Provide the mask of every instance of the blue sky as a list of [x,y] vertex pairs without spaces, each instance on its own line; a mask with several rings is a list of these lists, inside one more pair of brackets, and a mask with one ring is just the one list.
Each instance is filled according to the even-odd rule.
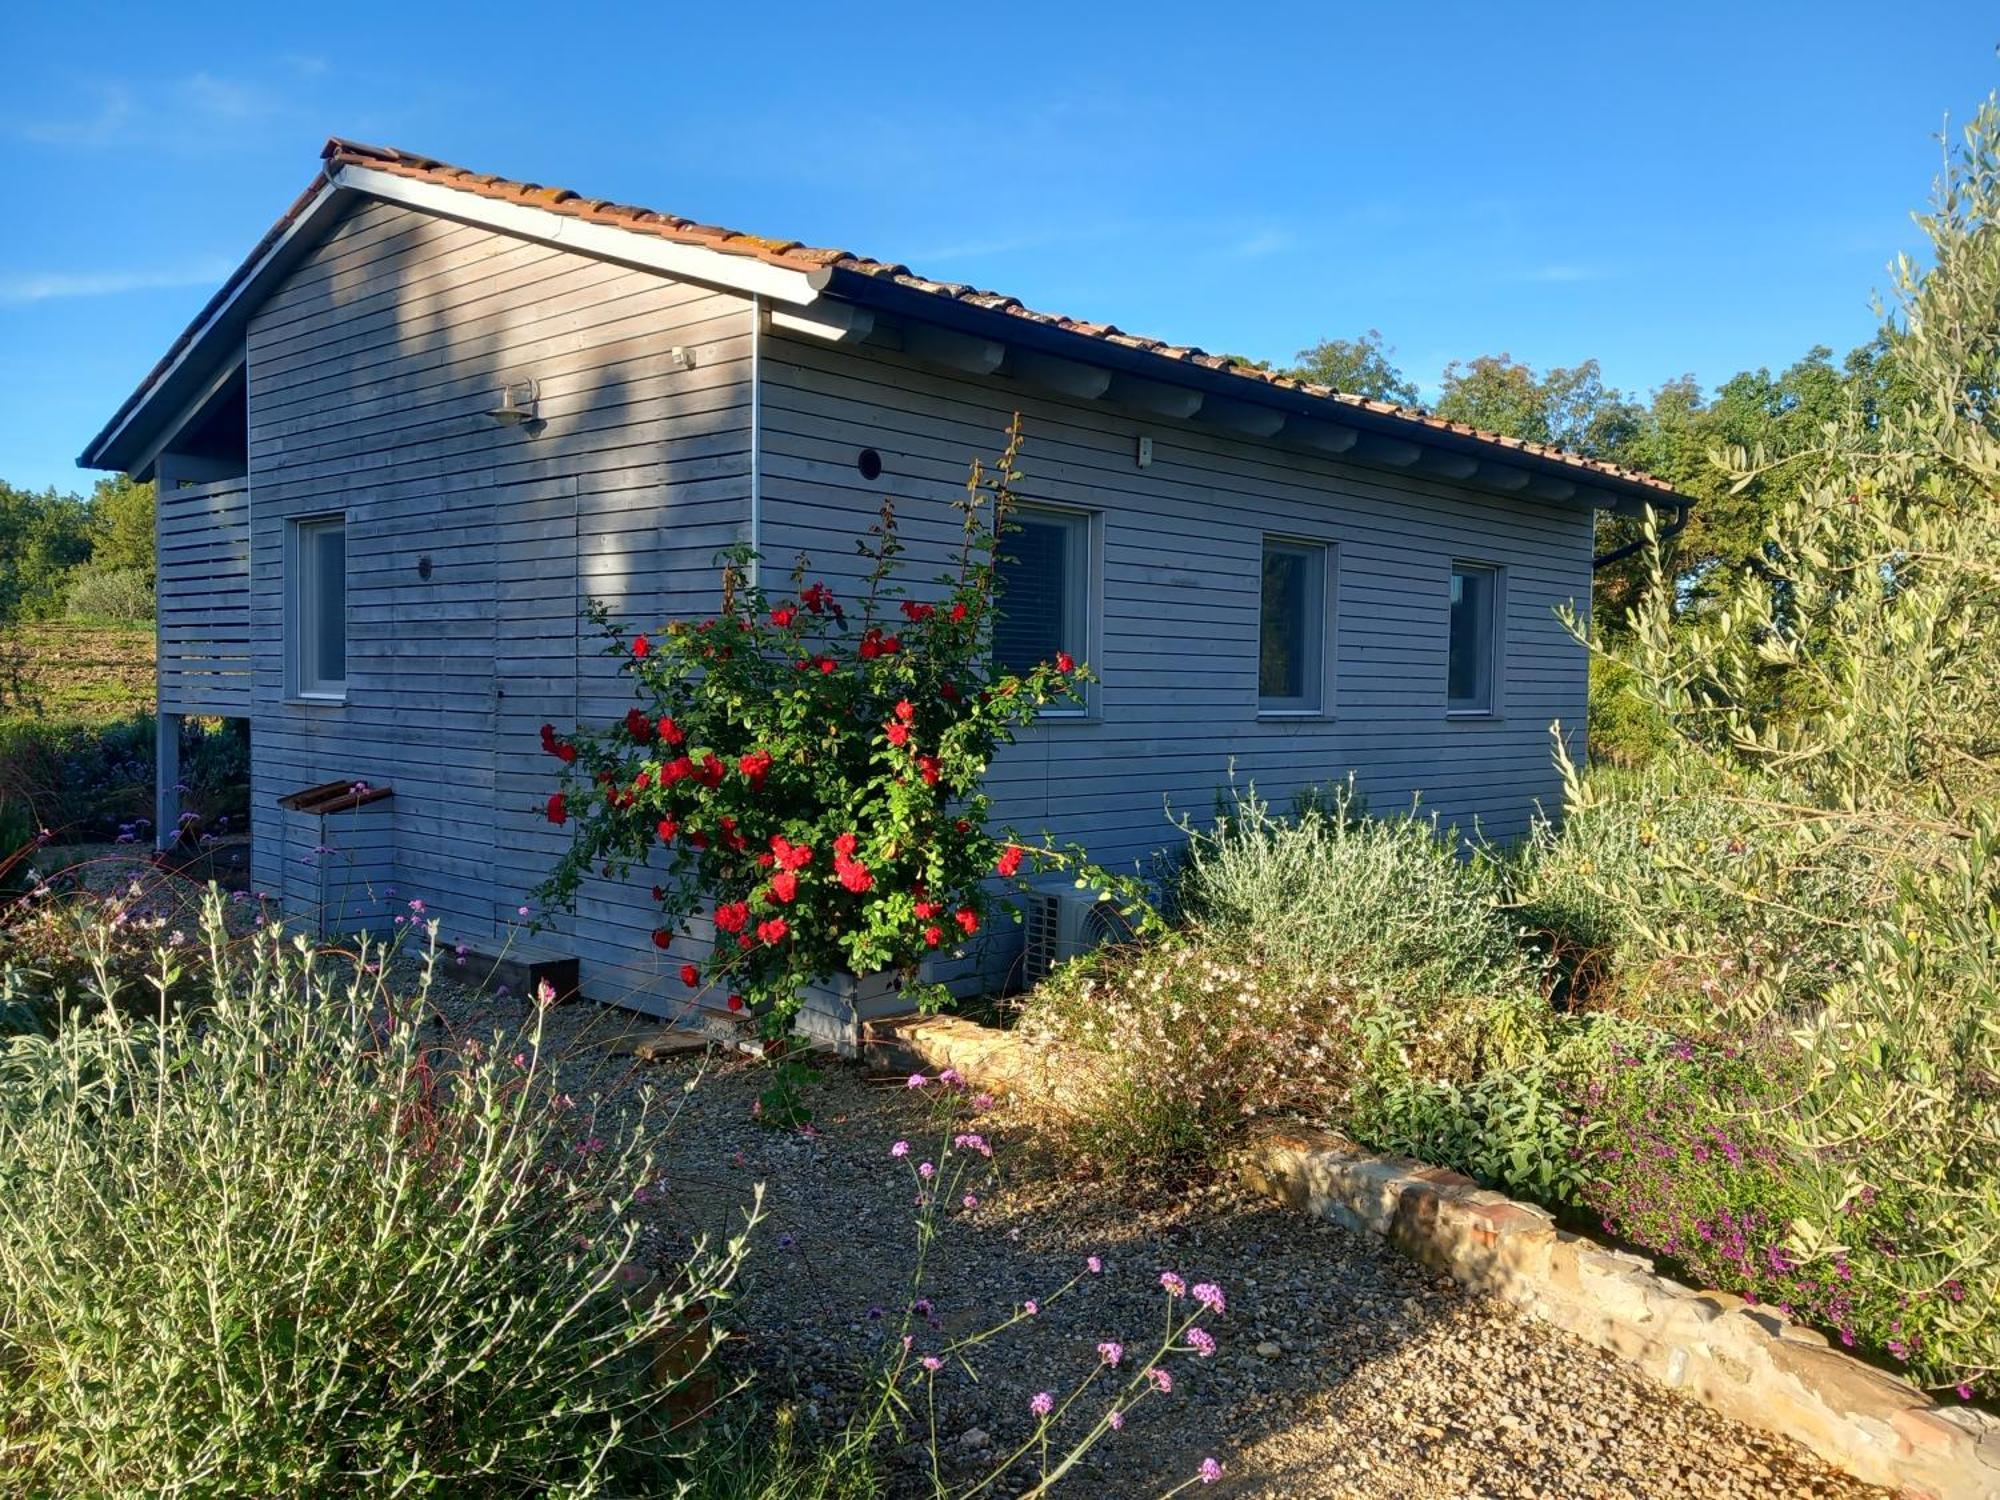
[[957,7],[419,4],[384,7],[17,4],[1,15],[0,200],[10,206],[0,247],[0,479],[33,486],[87,487],[73,456],[314,171],[321,139],[334,132],[759,232],[842,246],[1011,293],[1032,305],[1229,351],[1282,360],[1316,337],[1379,327],[1427,390],[1448,359],[1505,351],[1540,366],[1598,356],[1611,383],[1641,392],[1687,370],[1711,384],[1746,366],[1786,364],[1817,341],[1843,351],[1873,330],[1868,303],[1938,165],[1935,134],[1946,111],[1962,120],[1999,80],[2000,16],[1983,4],[1809,4],[1296,6],[1153,3]]

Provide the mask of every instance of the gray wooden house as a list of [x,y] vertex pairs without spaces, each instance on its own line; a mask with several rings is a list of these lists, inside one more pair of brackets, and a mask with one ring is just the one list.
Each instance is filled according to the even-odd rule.
[[[882,494],[898,496],[918,579],[950,530],[968,459],[995,451],[1011,413],[1024,416],[1027,501],[1001,652],[1065,647],[1100,674],[1083,711],[1046,717],[995,768],[1008,821],[1084,842],[1107,865],[1142,857],[1171,839],[1165,806],[1204,814],[1231,771],[1276,796],[1352,773],[1378,810],[1418,796],[1442,820],[1510,836],[1555,792],[1549,726],[1581,733],[1587,664],[1553,611],[1590,602],[1595,513],[1682,504],[1659,480],[1230,363],[843,252],[753,236],[335,139],[317,176],[87,448],[81,463],[159,479],[160,832],[174,832],[178,715],[241,716],[251,721],[254,882],[291,908],[346,927],[418,898],[450,937],[488,952],[505,939],[564,835],[540,815],[551,781],[537,726],[616,717],[628,703],[578,610],[596,596],[641,625],[713,608],[717,548],[746,540],[779,566],[805,550],[837,587]],[[578,956],[586,992],[658,1011],[677,1002],[645,891],[602,886],[537,942]]]

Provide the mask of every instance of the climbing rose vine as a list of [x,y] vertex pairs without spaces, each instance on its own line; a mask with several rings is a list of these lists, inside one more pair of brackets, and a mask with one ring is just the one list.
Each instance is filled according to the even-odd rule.
[[888,499],[858,549],[871,566],[857,597],[841,597],[799,560],[781,597],[752,583],[754,556],[742,547],[724,553],[719,613],[636,635],[594,601],[589,612],[632,681],[638,703],[613,725],[564,733],[544,724],[541,749],[559,762],[559,786],[545,804],[548,821],[573,830],[573,843],[539,892],[552,908],[570,907],[587,875],[625,879],[642,866],[657,872],[655,947],[682,956],[677,978],[691,994],[756,1009],[774,1032],[798,1006],[802,988],[843,971],[859,976],[892,969],[910,978],[928,955],[956,952],[988,923],[995,879],[1018,879],[1025,859],[1043,868],[1073,865],[1079,852],[992,831],[981,780],[997,750],[1047,705],[1078,702],[1086,670],[1063,652],[1020,675],[999,669],[991,655],[999,547],[1015,500],[1018,418],[994,467],[974,462],[963,498],[957,559],[920,601],[901,587],[895,506]]

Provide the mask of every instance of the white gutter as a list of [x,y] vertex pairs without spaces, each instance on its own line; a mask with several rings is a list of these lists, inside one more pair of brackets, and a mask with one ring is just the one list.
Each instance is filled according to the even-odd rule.
[[749,544],[750,548],[749,581],[752,587],[758,586],[760,576],[761,522],[761,329],[763,311],[761,298],[754,292],[751,297],[750,398]]
[[678,242],[645,232],[644,225],[620,226],[487,197],[474,192],[355,165],[344,165],[332,175],[332,183],[380,199],[612,261],[803,307],[820,296],[807,272],[777,266],[757,258]]

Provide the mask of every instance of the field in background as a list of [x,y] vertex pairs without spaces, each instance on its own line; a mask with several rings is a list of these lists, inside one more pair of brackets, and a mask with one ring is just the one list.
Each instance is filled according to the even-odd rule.
[[87,625],[50,620],[0,630],[0,722],[28,718],[47,723],[100,723],[153,712],[155,636],[151,625]]

